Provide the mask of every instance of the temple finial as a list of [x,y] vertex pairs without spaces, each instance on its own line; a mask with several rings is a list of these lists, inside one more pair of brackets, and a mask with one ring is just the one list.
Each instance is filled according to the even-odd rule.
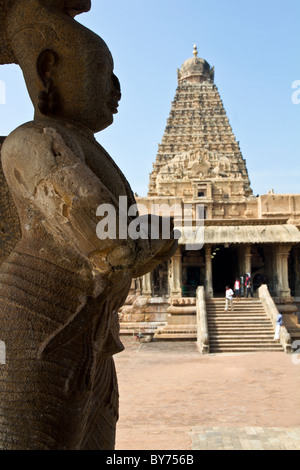
[[198,54],[198,52],[196,44],[194,44],[194,51],[193,49],[194,58],[197,58]]

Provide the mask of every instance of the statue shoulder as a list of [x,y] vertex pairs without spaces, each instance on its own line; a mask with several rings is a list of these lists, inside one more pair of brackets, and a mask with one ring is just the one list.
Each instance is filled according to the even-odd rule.
[[[4,140],[1,152],[1,156],[3,171],[11,189],[19,185],[25,186],[29,193],[33,194],[38,182],[47,177],[58,165],[62,158],[70,162],[77,158],[65,143],[63,138],[57,130],[53,128],[40,126],[33,123],[29,123],[16,129]],[[63,158],[59,157],[63,152]]]
[[30,171],[30,167],[36,164],[38,160],[45,161],[45,156],[47,159],[47,154],[52,144],[52,138],[50,134],[45,133],[43,129],[37,126],[20,126],[7,136],[3,143],[1,155],[3,167],[14,165],[20,167],[29,165],[28,171]]

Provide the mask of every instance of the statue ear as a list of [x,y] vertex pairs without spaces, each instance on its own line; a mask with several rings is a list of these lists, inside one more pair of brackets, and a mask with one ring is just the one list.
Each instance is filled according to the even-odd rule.
[[57,109],[59,100],[57,92],[52,77],[54,68],[57,63],[58,58],[56,52],[50,49],[46,49],[41,52],[38,57],[36,66],[37,68],[37,72],[42,84],[42,90],[39,91],[38,98],[38,108],[42,114],[54,114]]

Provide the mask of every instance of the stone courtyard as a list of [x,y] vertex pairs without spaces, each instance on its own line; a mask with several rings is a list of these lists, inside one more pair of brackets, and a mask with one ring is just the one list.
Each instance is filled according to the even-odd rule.
[[299,356],[295,357],[296,361],[292,362],[292,356],[281,352],[261,352],[238,354],[222,354],[200,355],[197,350],[195,342],[162,342],[140,343],[131,336],[123,336],[122,340],[126,350],[115,356],[120,392],[120,417],[117,428],[116,450],[300,450],[300,369]]

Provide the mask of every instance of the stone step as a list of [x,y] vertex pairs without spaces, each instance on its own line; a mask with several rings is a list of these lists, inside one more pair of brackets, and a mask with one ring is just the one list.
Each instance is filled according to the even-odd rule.
[[222,332],[214,330],[209,332],[209,336],[210,338],[214,338],[222,336],[223,337],[231,337],[235,338],[249,336],[256,338],[263,336],[265,336],[269,338],[273,336],[274,336],[274,332],[270,330],[264,331],[260,331],[246,330],[241,332],[234,330],[229,330],[225,332],[223,330]]
[[[254,306],[252,305],[246,306],[241,306],[234,303],[233,304],[233,308],[236,310],[248,311],[257,310],[264,311],[264,309],[262,305],[258,305]],[[206,306],[206,311],[224,310],[225,308],[225,303],[222,304],[217,306]]]
[[225,310],[224,306],[223,306],[218,309],[216,308],[210,309],[206,309],[207,314],[211,314],[216,312],[220,312],[224,313],[229,312],[243,312],[241,313],[250,312],[264,312],[266,311],[262,308],[247,308],[243,309],[233,306],[233,310],[230,309],[230,308],[227,310]]
[[[260,303],[255,303],[244,304],[233,302],[233,306],[237,308],[244,309],[256,309],[263,308],[263,305]],[[212,309],[217,309],[224,308],[225,304],[226,306],[225,300],[224,302],[217,304],[206,304],[206,306],[207,310]]]
[[[263,325],[258,324],[260,327],[260,329],[256,328],[254,324],[252,323],[244,324],[238,323],[233,324],[228,326],[226,325],[212,324],[208,324],[208,330],[209,332],[216,331],[220,332],[225,331],[255,331],[274,331],[274,329],[273,328],[269,328],[269,324]],[[254,329],[251,328],[254,327]]]
[[228,310],[225,310],[224,306],[223,306],[219,308],[220,309],[216,308],[206,309],[207,314],[210,314],[216,312],[223,312],[225,313],[226,311],[229,312],[229,311],[240,312],[244,313],[247,312],[264,312],[264,309],[262,308],[243,308],[245,309],[238,308],[235,306],[233,306],[233,310],[232,310],[229,308]]
[[[244,304],[262,304],[261,300],[257,298],[253,298],[253,299],[248,297],[248,299],[243,297],[239,300],[235,297],[233,297],[233,301],[237,303]],[[217,299],[211,299],[206,301],[207,304],[216,304],[224,302],[226,300],[225,297],[225,296]]]
[[196,331],[197,330],[197,326],[193,324],[176,324],[172,325],[168,324],[164,324],[158,331],[159,331],[167,329],[178,330],[184,329]]
[[241,338],[250,337],[255,338],[264,337],[273,338],[274,336],[274,332],[270,331],[265,331],[257,332],[249,331],[239,332],[235,331],[221,332],[222,333],[213,331],[215,332],[209,332],[209,337],[212,338],[220,337],[233,338]]
[[[233,306],[235,309],[246,310],[264,310],[263,306],[261,305],[246,305],[242,306],[234,303]],[[211,306],[206,306],[206,310],[208,311],[213,310],[224,310],[225,306],[225,303],[223,303],[223,304]]]
[[240,337],[244,338],[246,336],[250,336],[254,338],[259,338],[262,336],[270,338],[274,336],[274,332],[270,330],[266,331],[258,331],[248,330],[241,332],[230,330],[226,332],[212,331],[209,333],[209,337],[212,338],[216,338],[221,336],[224,337],[228,338],[229,337],[236,338]]
[[186,324],[176,325],[178,324],[172,325],[168,324],[163,327],[158,329],[155,334],[154,337],[155,340],[179,340],[186,341],[184,340],[197,341],[197,325]]
[[274,329],[268,325],[263,326],[261,325],[255,326],[251,324],[247,325],[243,325],[237,324],[239,325],[220,325],[213,325],[209,328],[209,332],[211,333],[216,332],[220,333],[221,332],[227,332],[232,331],[237,333],[245,331],[262,332],[274,332]]
[[220,329],[218,330],[231,328],[238,329],[244,325],[245,328],[250,326],[252,329],[252,327],[256,329],[272,329],[273,331],[273,327],[271,323],[267,321],[262,322],[260,321],[255,322],[242,320],[243,321],[230,322],[224,321],[212,321],[208,322],[208,324],[211,328],[212,329]]
[[197,330],[189,330],[185,328],[180,329],[166,328],[167,329],[158,330],[155,334],[156,336],[164,334],[178,334],[176,333],[185,334],[197,334]]
[[[256,307],[250,306],[241,307],[236,305],[237,304],[233,304],[233,307],[235,311],[264,311],[263,307],[259,306]],[[225,304],[217,307],[218,306],[210,307],[206,307],[207,314],[208,312],[219,311],[224,311],[225,309]]]
[[228,310],[230,311],[223,311],[207,312],[207,318],[218,316],[220,316],[226,318],[233,318],[237,316],[245,316],[254,317],[252,316],[264,317],[268,318],[265,313],[266,312],[260,311],[244,311],[246,312],[234,310],[232,311]]
[[168,329],[161,330],[156,332],[155,335],[155,336],[159,336],[167,334],[188,334],[197,335],[197,330],[187,330],[183,328],[182,330],[178,329],[166,328]]
[[265,312],[253,312],[245,311],[247,312],[235,311],[220,311],[218,312],[211,312],[207,313],[207,318],[211,318],[220,317],[224,318],[233,319],[240,316],[241,317],[247,317],[252,318],[256,316],[260,318],[265,318],[269,319]]
[[[251,301],[247,303],[245,302],[239,302],[233,301],[233,305],[237,306],[240,308],[258,308],[263,307],[263,304],[260,302],[251,302]],[[216,303],[207,303],[206,306],[208,308],[220,308],[220,307],[225,305],[226,302],[225,299],[220,302]]]
[[159,328],[163,327],[165,324],[165,322],[138,322],[140,323],[132,322],[121,323],[123,322],[120,323],[120,334],[123,335],[131,335],[140,332],[142,332],[146,334],[154,334],[157,330]]
[[[253,298],[247,297],[241,297],[238,301],[236,297],[233,297],[233,300],[242,304],[245,303],[260,303],[261,305],[261,300],[257,297],[251,297]],[[220,302],[224,302],[225,298],[225,294],[224,297],[215,297],[208,299],[206,299],[206,303],[209,304],[214,304]]]
[[208,318],[206,322],[210,325],[225,325],[223,326],[230,325],[234,325],[249,324],[254,323],[252,324],[257,324],[264,325],[262,324],[269,325],[270,323],[270,319],[269,321],[263,318],[262,319],[258,318],[236,318],[233,320],[225,320],[221,318],[211,319]]
[[270,339],[262,341],[258,340],[254,340],[250,341],[250,340],[238,342],[233,341],[231,342],[227,340],[221,341],[212,341],[210,342],[210,346],[211,348],[218,347],[241,347],[254,347],[258,346],[273,347],[275,343],[274,342],[273,340],[269,338]]
[[266,319],[270,320],[268,316],[263,312],[242,312],[231,311],[227,312],[216,312],[207,315],[207,319],[221,318],[225,319],[232,320],[235,318],[247,318],[252,319],[256,317],[260,319],[266,318]]
[[208,311],[206,312],[207,316],[208,317],[217,315],[233,317],[238,315],[247,316],[256,316],[254,315],[261,316],[266,316],[266,314],[264,310],[236,310],[238,309],[230,310],[231,309],[227,310],[222,309],[220,310]]
[[230,341],[224,342],[218,342],[216,341],[212,342],[210,346],[213,348],[220,347],[230,347],[234,348],[243,347],[278,347],[282,348],[281,344],[274,341],[270,341],[260,342],[255,342],[251,341],[243,342],[234,342],[236,341],[228,342]]
[[267,319],[266,313],[263,311],[253,311],[245,310],[247,311],[233,310],[234,311],[229,310],[227,311],[221,310],[219,311],[207,312],[207,317],[221,316],[225,317],[232,318],[239,315],[242,316],[247,316],[251,317],[256,315],[262,317],[260,316],[265,316]]
[[247,324],[252,323],[256,326],[259,325],[272,327],[272,323],[268,317],[264,316],[265,317],[245,317],[229,318],[219,317],[211,318],[207,318],[207,323],[213,325],[218,326],[216,325],[225,326],[230,326],[236,324],[237,326],[243,323]]
[[[233,297],[233,301],[237,303],[244,304],[262,304],[261,300],[257,298],[242,298],[239,300],[238,301],[236,297]],[[225,297],[226,296],[215,299],[210,299],[206,301],[206,304],[216,304],[221,303],[225,301]]]
[[237,320],[234,322],[225,321],[219,320],[220,321],[211,320],[213,321],[208,321],[208,325],[212,328],[216,328],[220,329],[225,328],[229,328],[233,327],[237,329],[244,325],[244,327],[247,327],[252,326],[257,329],[258,328],[269,328],[273,329],[271,322],[267,321],[261,321],[259,320],[255,321],[242,319],[244,320]]
[[230,346],[231,347],[223,347],[221,348],[217,347],[215,348],[211,347],[209,352],[214,354],[221,353],[241,353],[262,352],[282,352],[283,350],[282,346],[280,345],[273,345],[275,346],[265,347],[238,347],[234,348]]
[[222,309],[222,310],[207,311],[207,316],[220,315],[224,315],[228,314],[235,315],[239,314],[244,315],[249,315],[249,316],[257,314],[258,315],[265,315],[265,314],[264,310],[236,310],[238,309],[230,310],[225,311],[227,310]]
[[267,321],[253,320],[245,320],[239,319],[241,320],[236,320],[231,322],[227,321],[217,320],[219,321],[209,321],[207,322],[209,329],[212,328],[219,328],[219,329],[228,327],[241,328],[248,328],[252,326],[258,328],[258,327],[265,328],[272,328],[272,324],[271,323]]
[[179,333],[170,333],[156,334],[154,335],[154,339],[157,341],[162,340],[166,341],[167,340],[186,341],[188,340],[191,341],[197,341],[197,334],[187,333],[183,333],[177,332]]
[[237,338],[231,338],[231,339],[219,337],[217,338],[210,338],[210,342],[211,346],[220,345],[220,346],[227,345],[234,346],[238,345],[249,346],[261,345],[260,344],[273,346],[275,344],[274,343],[271,337],[263,339],[261,338],[245,338],[241,339]]
[[[237,303],[244,304],[262,304],[261,300],[257,298],[244,298],[244,297],[239,300],[235,297],[233,297],[233,301]],[[225,297],[225,296],[217,299],[210,299],[205,302],[209,305],[212,304],[216,304],[224,302],[226,300]]]
[[220,321],[216,322],[214,321],[208,322],[208,325],[210,330],[215,329],[221,330],[226,329],[231,329],[233,328],[235,330],[253,328],[256,330],[263,329],[267,329],[274,330],[274,329],[271,323],[266,321],[267,322],[256,321],[258,322],[249,321],[249,322],[242,320],[244,321],[228,322],[224,322]]

